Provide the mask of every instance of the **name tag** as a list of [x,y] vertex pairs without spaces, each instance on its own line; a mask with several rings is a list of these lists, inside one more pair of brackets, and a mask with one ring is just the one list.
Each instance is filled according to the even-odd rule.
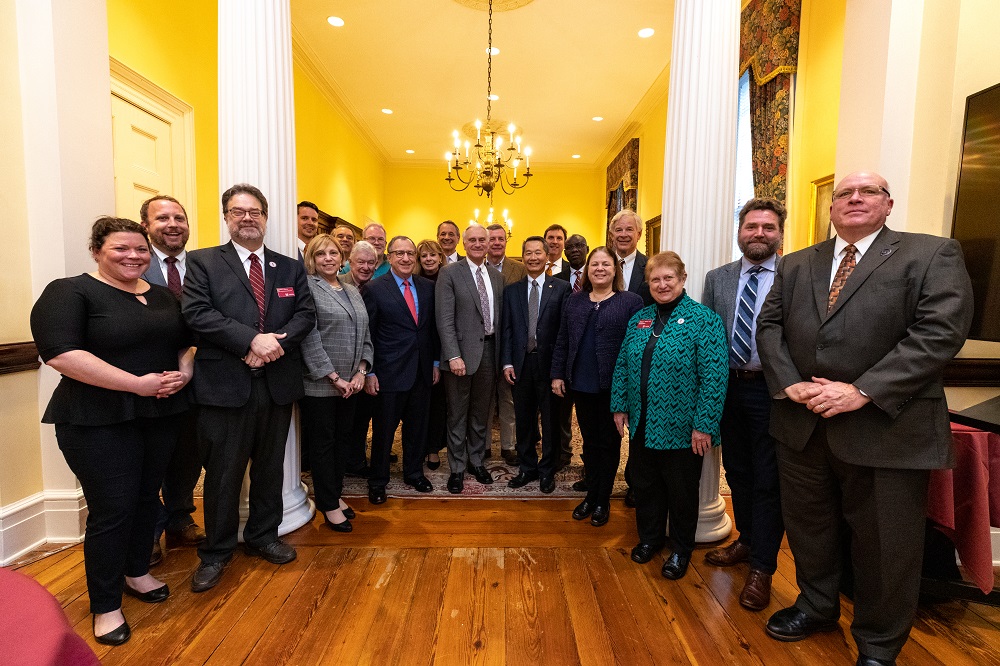
[[286,298],[295,296],[294,288],[290,287],[280,287],[276,289],[279,298]]
[[637,329],[644,329],[651,328],[653,321],[651,320],[639,320],[637,324]]

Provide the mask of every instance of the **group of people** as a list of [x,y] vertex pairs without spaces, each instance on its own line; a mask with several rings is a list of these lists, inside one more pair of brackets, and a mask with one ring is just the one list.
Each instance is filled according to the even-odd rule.
[[[319,208],[307,201],[298,204],[299,260],[264,247],[269,205],[253,185],[237,184],[221,195],[230,243],[187,253],[187,215],[178,201],[162,194],[142,204],[139,223],[109,216],[95,222],[89,245],[98,270],[49,284],[32,310],[31,325],[42,359],[64,375],[44,415],[88,500],[85,562],[96,639],[114,646],[131,637],[121,609],[122,592],[153,604],[167,599],[170,589],[148,572],[161,535],[200,545],[191,589],[199,593],[217,585],[238,543],[240,491],[250,465],[249,515],[243,533],[247,553],[283,565],[297,556],[279,537],[283,456],[294,403],[301,409],[303,466],[312,473],[316,502],[329,529],[349,533],[355,514],[341,496],[345,473],[366,475],[371,505],[385,503],[394,435],[402,422],[402,481],[422,493],[434,490],[423,468],[436,469],[447,449],[449,493],[462,494],[467,474],[489,485],[490,421],[497,406],[503,460],[518,467],[511,488],[537,482],[542,493],[554,491],[554,476],[570,457],[568,424],[574,404],[583,441],[584,477],[572,486],[586,494],[571,516],[605,525],[624,435],[629,434],[626,501],[635,507],[639,540],[630,557],[645,565],[670,541],[661,572],[668,580],[685,576],[695,544],[703,456],[720,442],[739,537],[705,556],[712,566],[750,563],[739,603],[752,611],[767,608],[782,535],[788,531],[800,593],[793,607],[777,611],[766,624],[769,636],[788,642],[837,627],[843,546],[849,546],[856,581],[853,631],[863,664],[893,663],[909,632],[916,606],[928,471],[952,462],[941,373],[963,342],[971,319],[971,286],[955,241],[886,229],[892,203],[887,184],[878,174],[856,172],[837,184],[830,213],[837,238],[780,258],[786,209],[773,199],[752,199],[739,214],[740,259],[707,273],[701,304],[687,295],[685,262],[673,251],[647,257],[636,249],[644,225],[632,210],[619,211],[609,223],[610,245],[589,249],[586,239],[555,224],[522,242],[520,262],[506,256],[506,228],[439,224],[436,238],[418,242],[370,223],[358,241],[348,225],[319,234]],[[204,531],[193,522],[191,491],[204,465]]]

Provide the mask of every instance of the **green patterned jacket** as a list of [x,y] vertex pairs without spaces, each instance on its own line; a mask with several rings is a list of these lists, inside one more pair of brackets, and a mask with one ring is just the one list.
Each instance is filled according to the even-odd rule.
[[[664,328],[653,352],[648,381],[648,413],[645,423],[645,447],[652,449],[680,449],[690,447],[692,431],[698,430],[711,436],[713,445],[720,444],[720,424],[728,382],[728,346],[724,324],[714,311],[698,303],[685,294],[674,310]],[[641,328],[640,322],[653,321],[657,315],[655,304],[641,310],[631,318],[616,365],[611,391],[611,412],[627,412],[630,424],[634,427],[639,424],[641,413],[641,371],[643,354],[653,329],[650,325]]]

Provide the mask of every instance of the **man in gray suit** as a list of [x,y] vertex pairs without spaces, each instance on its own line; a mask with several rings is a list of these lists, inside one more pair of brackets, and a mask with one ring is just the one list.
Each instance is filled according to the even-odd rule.
[[772,614],[765,629],[775,640],[796,641],[816,632],[836,630],[840,612],[841,524],[849,526],[852,564],[855,573],[853,635],[859,650],[858,664],[892,664],[907,639],[916,610],[922,559],[929,470],[953,465],[954,457],[942,377],[944,367],[964,344],[973,313],[971,284],[958,243],[952,239],[890,230],[884,225],[893,205],[887,182],[879,174],[859,172],[846,176],[834,190],[830,216],[838,237],[784,257],[758,319],[757,343],[772,401],[770,432],[776,438],[783,513],[800,592],[793,606]]
[[[153,548],[150,561],[151,567],[163,560],[159,537],[166,531],[168,544],[196,545],[205,539],[205,531],[191,518],[194,511],[193,491],[201,473],[201,464],[196,441],[196,408],[192,407],[184,416],[185,422],[161,486],[162,502],[153,537]],[[148,233],[152,251],[150,265],[143,277],[147,282],[167,287],[179,300],[186,271],[186,246],[190,233],[186,211],[179,201],[168,195],[157,195],[145,201],[140,208],[140,221]]]
[[717,566],[730,566],[749,560],[750,570],[739,598],[740,604],[751,610],[760,611],[770,603],[771,578],[775,571],[783,533],[775,443],[769,433],[770,399],[755,341],[756,318],[772,284],[779,259],[776,253],[781,246],[786,212],[784,206],[774,199],[756,198],[746,202],[739,215],[738,244],[743,255],[740,259],[710,271],[705,280],[703,303],[720,315],[726,326],[729,341],[729,381],[721,425],[723,459],[732,497],[734,516],[739,538],[724,548],[713,549],[706,554],[706,561]]
[[486,229],[474,223],[466,229],[463,238],[466,257],[442,268],[435,289],[436,318],[441,348],[441,357],[448,407],[448,455],[451,474],[448,483],[449,493],[460,494],[464,487],[464,473],[468,467],[479,483],[490,484],[494,481],[483,463],[489,435],[488,426],[493,394],[495,390],[499,350],[496,339],[500,324],[503,283],[502,275],[485,262],[488,236]]

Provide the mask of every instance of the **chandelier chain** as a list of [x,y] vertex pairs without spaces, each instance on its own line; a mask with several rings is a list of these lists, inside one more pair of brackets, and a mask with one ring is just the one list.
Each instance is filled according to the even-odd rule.
[[487,125],[488,127],[491,116],[491,105],[492,101],[491,84],[492,54],[492,0],[490,0],[488,14],[488,47],[487,51],[488,55],[488,84],[487,107]]

